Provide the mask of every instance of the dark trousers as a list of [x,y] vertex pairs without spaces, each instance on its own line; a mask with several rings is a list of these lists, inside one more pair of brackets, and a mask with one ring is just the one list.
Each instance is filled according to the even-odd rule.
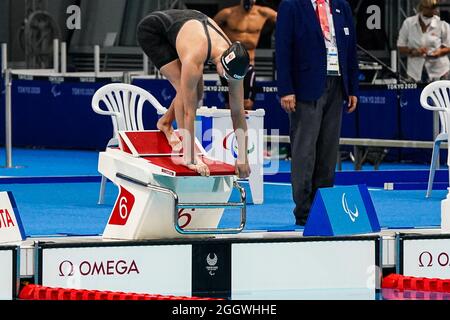
[[297,101],[296,111],[290,115],[290,131],[292,158],[291,177],[294,201],[296,205],[294,212],[297,224],[305,224],[316,192],[319,188],[330,187],[334,185],[335,170],[337,159],[342,118],[343,98],[342,81],[341,77],[328,77],[326,89],[323,95],[316,101],[309,102],[305,101]]

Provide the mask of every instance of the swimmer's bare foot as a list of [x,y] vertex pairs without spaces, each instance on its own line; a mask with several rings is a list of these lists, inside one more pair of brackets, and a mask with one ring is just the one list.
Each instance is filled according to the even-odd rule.
[[208,166],[199,158],[196,159],[196,164],[187,164],[186,166],[190,169],[198,173],[202,176],[210,177],[210,171]]
[[180,139],[176,134],[172,126],[170,125],[165,124],[160,121],[158,121],[157,126],[158,130],[159,130],[164,133],[169,144],[174,152],[180,152],[182,148],[182,143]]

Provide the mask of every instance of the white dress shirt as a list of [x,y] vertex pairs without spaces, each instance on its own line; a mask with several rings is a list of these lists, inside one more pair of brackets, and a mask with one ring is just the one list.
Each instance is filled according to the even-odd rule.
[[[441,21],[440,17],[435,15],[432,19],[427,31],[423,34],[419,19],[419,14],[406,19],[402,25],[397,43],[398,47],[418,48],[425,47],[431,53],[442,47],[450,47],[450,25],[444,21]],[[421,81],[423,68],[425,67],[431,81],[437,80],[450,71],[450,61],[447,55],[439,58],[417,57],[408,56],[407,63],[407,74],[416,81]]]

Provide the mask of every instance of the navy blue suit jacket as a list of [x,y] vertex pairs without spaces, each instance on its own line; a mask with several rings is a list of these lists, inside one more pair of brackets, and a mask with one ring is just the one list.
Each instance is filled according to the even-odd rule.
[[[279,6],[276,31],[276,55],[277,71],[278,93],[280,97],[293,94],[301,101],[316,101],[323,95],[326,86],[327,66],[326,48],[322,30],[315,10],[310,0],[284,0]],[[331,0],[331,8],[333,15],[341,74],[343,79],[344,92],[347,96],[357,95],[358,85],[358,69],[356,39],[356,34],[352,14],[349,4],[344,0]]]

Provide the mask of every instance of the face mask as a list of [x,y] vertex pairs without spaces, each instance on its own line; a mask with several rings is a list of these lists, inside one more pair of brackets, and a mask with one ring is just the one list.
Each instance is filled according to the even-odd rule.
[[432,17],[425,17],[421,12],[420,17],[421,19],[425,25],[429,25],[431,23],[432,19]]
[[243,2],[243,6],[246,11],[250,11],[252,8],[254,4],[254,0],[244,0]]

